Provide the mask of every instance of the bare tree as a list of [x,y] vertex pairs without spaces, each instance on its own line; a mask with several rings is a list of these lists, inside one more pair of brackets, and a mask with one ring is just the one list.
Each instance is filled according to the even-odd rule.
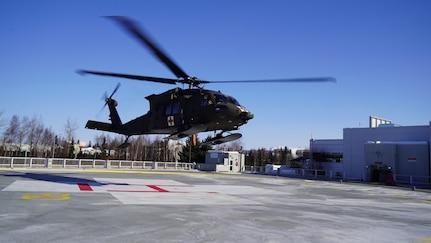
[[[40,145],[48,145],[46,144],[41,143],[41,141],[43,137],[44,131],[48,129],[45,129],[43,124],[41,123],[36,126],[36,128],[34,138],[34,143],[37,149]],[[53,137],[55,136],[53,131],[49,130],[48,131],[50,132],[50,136]]]
[[42,135],[43,131],[43,125],[41,117],[39,116],[34,115],[32,119],[28,121],[28,131],[27,140],[26,142],[30,145],[30,149],[32,153],[36,152],[37,154],[37,150],[39,146],[39,141]]
[[99,148],[100,150],[102,143],[103,145],[104,136],[106,135],[102,134],[101,135],[97,135],[94,137],[94,141],[93,148]]
[[149,149],[151,145],[151,140],[149,136],[147,136],[143,135],[142,137],[141,135],[142,141],[142,146],[143,144],[141,160],[143,160],[145,161],[149,159],[149,153],[150,149]]
[[7,143],[15,143],[17,140],[17,136],[19,128],[19,117],[16,115],[14,115],[10,120],[9,125],[6,130],[4,134],[6,144]]
[[4,111],[0,111],[0,132],[6,124],[6,120],[7,119],[3,118]]
[[[55,136],[54,132],[49,128],[43,128],[40,134],[41,134],[37,144],[44,148],[46,148],[53,145],[54,144]],[[46,149],[41,150],[43,151],[38,151],[44,155],[41,156],[47,157],[48,155],[48,150]]]
[[72,141],[75,136],[75,133],[79,126],[78,125],[76,120],[73,120],[69,117],[65,125],[64,130],[66,137],[66,138],[69,142]]
[[29,121],[30,121],[28,117],[26,116],[25,116],[21,118],[19,122],[17,138],[19,140],[17,141],[19,145],[19,152],[21,152],[21,148],[27,135],[28,135],[29,129]]
[[136,161],[136,160],[140,160],[141,157],[142,159],[143,141],[143,140],[141,136],[135,136],[137,137],[133,137],[128,141],[132,144],[131,145],[129,148],[129,159]]
[[1,151],[4,152],[5,150],[5,139],[6,141],[5,134],[6,132],[3,131],[3,128],[6,124],[6,120],[7,119],[3,118],[4,111],[0,111],[0,131],[2,138],[1,136],[2,146]]
[[25,117],[21,119],[16,115],[14,115],[11,119],[7,128],[4,134],[4,143],[9,143],[9,145],[16,146],[16,150],[17,150],[19,154],[21,152],[21,148],[25,138],[27,136],[28,130],[28,117]]

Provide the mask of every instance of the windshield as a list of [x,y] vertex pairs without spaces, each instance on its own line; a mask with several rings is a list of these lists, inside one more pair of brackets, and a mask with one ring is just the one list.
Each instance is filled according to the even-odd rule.
[[230,103],[234,104],[238,106],[240,106],[239,102],[237,100],[230,96],[228,96],[221,94],[217,94],[213,95],[215,96],[216,103]]

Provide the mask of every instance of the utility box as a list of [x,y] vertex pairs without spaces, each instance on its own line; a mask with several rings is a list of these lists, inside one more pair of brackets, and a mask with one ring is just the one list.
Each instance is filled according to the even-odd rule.
[[209,150],[206,154],[205,163],[200,165],[200,170],[205,171],[228,172],[242,172],[244,169],[245,159],[245,155],[236,151],[229,151]]

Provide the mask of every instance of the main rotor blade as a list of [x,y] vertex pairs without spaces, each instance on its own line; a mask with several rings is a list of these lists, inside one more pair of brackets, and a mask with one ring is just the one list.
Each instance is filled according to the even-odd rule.
[[246,80],[228,81],[207,81],[210,83],[283,83],[302,82],[336,82],[336,79],[331,77],[318,77],[314,78],[305,78],[285,79],[277,79],[257,80]]
[[165,54],[161,50],[160,48],[156,46],[144,32],[136,26],[134,22],[130,19],[126,17],[122,16],[107,16],[107,17],[117,21],[121,24],[131,33],[137,38],[141,41],[149,48],[152,50],[153,54],[161,60],[178,78],[182,78],[186,80],[189,76],[176,64]]
[[92,74],[97,75],[114,77],[118,77],[136,80],[147,81],[157,82],[161,83],[172,84],[177,84],[175,83],[179,81],[175,79],[162,78],[145,76],[135,75],[124,74],[105,72],[92,71],[84,70],[78,70],[80,71],[76,71],[80,74]]

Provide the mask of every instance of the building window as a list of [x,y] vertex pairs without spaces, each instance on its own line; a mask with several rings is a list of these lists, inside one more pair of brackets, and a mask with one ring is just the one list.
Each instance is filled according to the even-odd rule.
[[319,162],[342,162],[343,160],[343,154],[341,153],[327,153],[321,152],[323,153],[319,153],[315,152],[317,153],[313,153],[313,157],[314,161]]

